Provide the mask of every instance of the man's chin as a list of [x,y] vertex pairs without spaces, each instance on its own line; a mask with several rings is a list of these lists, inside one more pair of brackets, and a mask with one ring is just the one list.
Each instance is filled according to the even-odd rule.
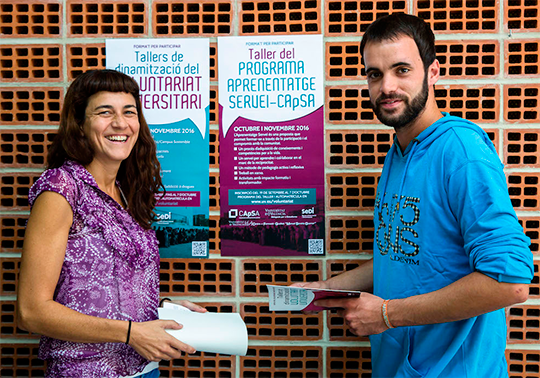
[[379,121],[385,125],[392,127],[395,127],[395,125],[400,123],[401,114],[389,114],[381,112],[377,113],[376,114],[376,115]]
[[393,127],[396,131],[399,130],[404,129],[411,125],[417,118],[418,117],[416,117],[409,119],[403,119],[405,118],[400,116],[396,117],[381,117],[377,116],[378,120],[383,124],[389,127]]

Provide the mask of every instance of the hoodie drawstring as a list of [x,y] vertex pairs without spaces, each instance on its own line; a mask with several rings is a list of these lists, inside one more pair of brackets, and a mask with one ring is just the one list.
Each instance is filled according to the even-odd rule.
[[[413,139],[411,142],[413,143],[407,157],[407,160],[403,172],[397,199],[399,205],[404,184],[408,168],[409,165],[416,148],[419,143],[419,139]],[[389,151],[387,158],[389,158],[387,165],[386,174],[384,178],[381,177],[381,181],[385,183],[382,191],[380,192],[381,198],[378,205],[379,210],[380,210],[384,201],[385,196],[391,169],[393,160],[393,151]],[[394,148],[400,148],[395,145],[394,143]],[[389,153],[392,152],[392,154]]]
[[417,139],[413,139],[412,142],[413,144],[409,153],[407,159],[403,172],[399,190],[398,193],[398,199],[397,197],[398,203],[398,207],[400,202],[401,198],[402,191],[408,168],[409,165],[415,150],[419,142]]

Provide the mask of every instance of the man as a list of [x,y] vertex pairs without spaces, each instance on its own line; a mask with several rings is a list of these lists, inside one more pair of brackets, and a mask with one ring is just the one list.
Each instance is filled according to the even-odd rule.
[[529,241],[519,224],[509,198],[502,165],[490,140],[482,129],[468,121],[441,113],[435,100],[434,85],[439,77],[440,68],[435,56],[434,35],[428,25],[416,17],[403,14],[394,14],[375,21],[364,34],[360,49],[366,72],[371,102],[378,119],[396,130],[395,142],[387,155],[378,188],[374,214],[375,236],[373,258],[356,269],[324,281],[296,285],[334,289],[367,290],[373,286],[373,295],[363,292],[359,298],[319,300],[318,305],[341,308],[341,313],[350,329],[357,335],[371,335],[373,377],[508,377],[505,356],[506,331],[504,307],[527,300],[529,284],[533,275],[532,255],[528,249]]

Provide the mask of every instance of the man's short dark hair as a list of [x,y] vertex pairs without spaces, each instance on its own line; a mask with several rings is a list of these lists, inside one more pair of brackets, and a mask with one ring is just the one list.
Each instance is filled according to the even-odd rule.
[[362,63],[364,63],[363,54],[365,46],[369,43],[376,43],[387,40],[394,40],[403,36],[408,36],[414,40],[418,48],[425,70],[431,65],[436,58],[435,47],[435,37],[433,32],[428,24],[418,17],[402,13],[394,13],[376,20],[368,27],[362,39],[360,47],[360,53],[362,56]]

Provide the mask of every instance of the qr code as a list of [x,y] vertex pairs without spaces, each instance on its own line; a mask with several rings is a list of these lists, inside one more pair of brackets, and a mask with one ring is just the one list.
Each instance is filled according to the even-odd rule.
[[309,239],[308,242],[308,254],[324,254],[324,252],[323,239]]
[[200,242],[195,241],[193,242],[192,243],[192,256],[207,256],[207,242],[204,241]]

